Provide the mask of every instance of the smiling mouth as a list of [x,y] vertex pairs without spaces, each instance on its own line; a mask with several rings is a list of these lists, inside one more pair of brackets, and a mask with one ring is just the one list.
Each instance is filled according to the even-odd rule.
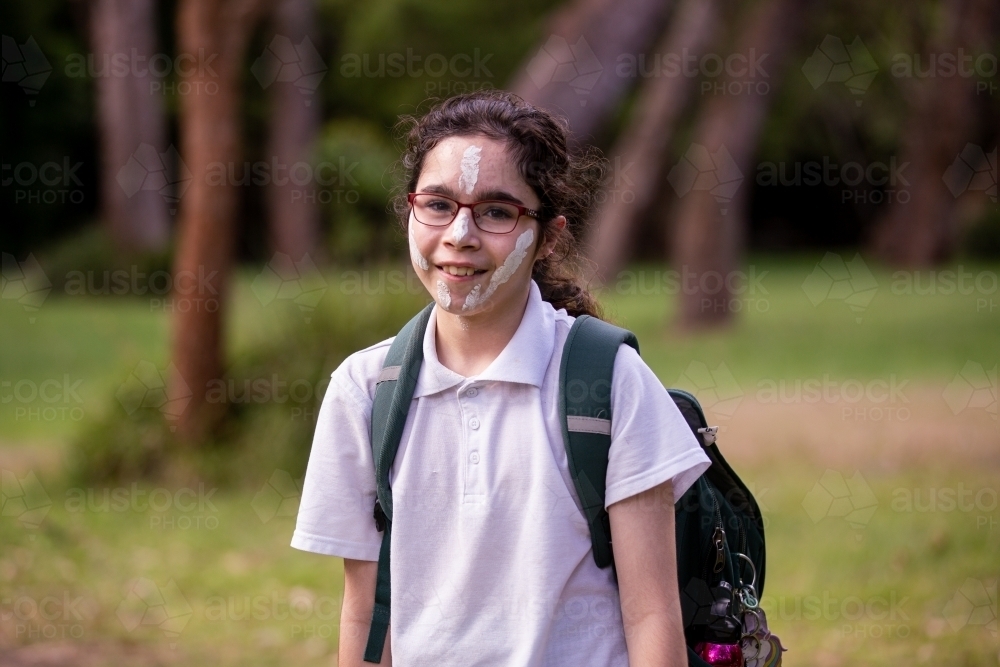
[[475,269],[472,267],[461,267],[449,265],[436,265],[436,268],[445,273],[451,276],[460,277],[465,277],[482,274],[487,271],[484,269]]

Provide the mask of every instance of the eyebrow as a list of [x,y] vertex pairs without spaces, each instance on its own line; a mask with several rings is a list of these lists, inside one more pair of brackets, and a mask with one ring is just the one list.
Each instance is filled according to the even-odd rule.
[[[480,201],[491,200],[497,200],[506,201],[520,205],[524,205],[523,201],[511,194],[503,190],[492,190],[481,193],[480,197]],[[438,185],[437,184],[427,186],[421,189],[422,192],[440,194],[458,199],[458,195],[455,190],[445,185]]]

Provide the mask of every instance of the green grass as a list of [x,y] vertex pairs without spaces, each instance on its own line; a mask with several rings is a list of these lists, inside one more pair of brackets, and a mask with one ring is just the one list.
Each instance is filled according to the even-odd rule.
[[[15,645],[44,645],[58,639],[106,664],[255,665],[327,665],[336,650],[341,578],[340,560],[294,551],[288,545],[294,521],[268,490],[284,478],[270,458],[241,469],[242,484],[216,491],[204,507],[78,509],[61,466],[68,442],[94,417],[120,410],[113,396],[138,360],[150,360],[161,369],[169,360],[170,316],[137,299],[51,297],[33,314],[9,300],[0,300],[0,378],[9,383],[78,379],[84,421],[28,419],[17,408],[47,407],[41,401],[0,403],[0,462],[6,506],[0,524],[0,612],[9,613],[0,632],[0,653]],[[996,467],[882,468],[875,458],[857,463],[878,504],[872,516],[853,526],[840,517],[810,518],[808,497],[824,470],[808,460],[791,459],[739,467],[762,503],[767,524],[768,570],[763,600],[773,631],[785,641],[788,665],[998,665],[1000,649],[995,626],[1000,530]],[[677,385],[692,361],[725,366],[748,392],[762,378],[880,379],[892,375],[938,386],[949,382],[969,359],[992,369],[1000,349],[1000,296],[996,294],[898,294],[891,272],[873,270],[879,287],[872,301],[859,314],[837,299],[811,304],[802,286],[818,257],[799,261],[754,261],[767,293],[744,296],[766,300],[720,333],[682,333],[672,326],[675,304],[671,294],[626,294],[612,287],[602,295],[612,317],[637,332],[645,359],[667,384]],[[394,296],[346,294],[337,272],[329,274],[330,289],[315,314],[259,302],[250,288],[252,273],[238,279],[227,324],[231,363],[262,349],[299,346],[302,338],[288,334],[330,320],[343,324],[320,366],[336,365],[341,346],[356,348],[384,337],[392,320],[385,313],[406,305]],[[133,625],[135,608],[127,586],[145,578],[167,597],[166,609],[176,625]],[[926,495],[962,488],[986,494],[968,510],[942,503],[929,510]],[[975,597],[979,585],[993,591],[993,600],[964,624],[961,590]],[[911,509],[899,506],[899,495],[917,488],[923,500]],[[28,494],[26,505],[48,511],[22,515],[14,498],[20,488]],[[86,489],[100,500],[107,487],[94,485]],[[632,267],[647,272],[647,287],[657,267]],[[999,273],[996,266],[965,270]],[[36,605],[49,598],[46,615]]]
[[[1000,356],[1000,292],[944,293],[929,294],[905,293],[906,282],[887,270],[872,269],[878,287],[869,305],[856,313],[843,301],[828,299],[813,306],[802,286],[816,263],[784,261],[753,262],[762,290],[737,295],[742,309],[733,326],[723,331],[684,334],[673,327],[677,299],[664,288],[662,267],[631,267],[635,280],[625,278],[609,286],[605,293],[609,316],[636,333],[645,359],[665,382],[675,381],[693,359],[714,367],[724,362],[738,381],[752,384],[761,378],[822,376],[825,372],[835,378],[875,379],[893,373],[919,379],[948,381],[970,359],[993,365]],[[985,286],[995,285],[999,267],[964,267],[965,272],[994,278],[981,281]],[[921,274],[921,285],[929,285],[930,273]],[[643,285],[650,294],[641,294]]]
[[[136,505],[102,505],[104,489],[89,489],[97,503],[87,507],[77,502],[82,492],[59,487],[40,478],[53,505],[36,530],[9,519],[0,520],[0,594],[8,611],[17,612],[7,630],[19,644],[27,633],[68,633],[72,639],[98,651],[103,643],[135,645],[171,663],[190,665],[325,665],[336,648],[342,576],[341,560],[295,551],[288,546],[293,518],[269,515],[275,506],[251,493],[218,491],[201,507],[173,506],[162,512],[141,507],[144,496],[122,495],[137,498]],[[927,664],[995,665],[999,648],[995,635],[983,624],[961,625],[963,617],[948,605],[969,579],[995,586],[998,574],[995,555],[1000,551],[1000,512],[986,499],[967,511],[942,504],[934,510],[910,511],[892,503],[902,489],[996,489],[995,474],[984,471],[945,478],[920,471],[866,477],[879,504],[871,518],[854,527],[841,518],[827,517],[814,524],[801,506],[817,472],[792,464],[776,470],[744,470],[760,496],[767,525],[768,571],[762,603],[769,616],[771,628],[790,650],[786,664],[894,665],[917,664],[919,655],[931,658]],[[131,608],[126,587],[140,577],[153,583],[165,598],[167,616],[179,616],[174,637],[162,625],[127,625]],[[45,616],[35,608],[46,596],[59,601]],[[77,601],[67,612],[63,600]]]

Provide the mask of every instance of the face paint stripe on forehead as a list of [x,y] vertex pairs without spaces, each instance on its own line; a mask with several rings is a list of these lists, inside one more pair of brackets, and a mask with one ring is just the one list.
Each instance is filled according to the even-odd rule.
[[479,170],[479,163],[481,158],[482,146],[470,145],[464,151],[460,166],[461,172],[458,181],[458,186],[460,190],[464,189],[465,194],[472,194],[478,178]]

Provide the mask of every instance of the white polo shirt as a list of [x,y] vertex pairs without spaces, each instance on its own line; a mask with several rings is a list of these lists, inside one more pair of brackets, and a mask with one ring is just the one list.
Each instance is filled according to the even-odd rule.
[[[515,335],[494,362],[478,376],[465,378],[441,365],[436,354],[434,309],[423,340],[424,357],[408,418],[390,476],[395,509],[391,545],[391,648],[394,664],[406,667],[454,665],[521,667],[628,667],[618,591],[611,568],[599,569],[594,563],[588,527],[577,500],[567,463],[558,410],[559,368],[564,343],[574,318],[544,302],[533,280],[525,313]],[[392,338],[349,356],[333,374],[320,410],[292,544],[294,548],[352,559],[377,561],[381,538],[372,517],[377,490],[368,428],[376,381]],[[606,495],[607,506],[671,479],[678,499],[710,465],[709,461],[661,383],[632,348],[622,344],[615,361],[611,398],[613,421]]]

